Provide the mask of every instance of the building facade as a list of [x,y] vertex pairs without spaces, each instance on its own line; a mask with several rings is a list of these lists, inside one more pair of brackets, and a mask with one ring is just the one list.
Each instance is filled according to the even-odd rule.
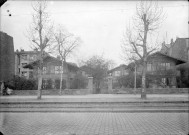
[[112,69],[108,71],[108,75],[107,79],[108,83],[112,82],[112,86],[111,87],[115,88],[119,88],[124,86],[126,87],[128,87],[123,84],[127,84],[129,80],[128,79],[127,83],[122,83],[126,81],[125,77],[128,75],[129,75],[130,71],[127,65],[123,64],[121,64],[121,65]]
[[[179,72],[180,76],[179,83],[180,81],[179,85],[181,85],[178,87],[189,87],[189,38],[177,38],[174,42],[172,38],[170,44],[166,45],[163,42],[162,47],[161,52],[177,59],[180,59],[186,62],[186,63],[181,64],[177,65],[177,69]],[[166,46],[168,47],[165,47]]]
[[121,64],[121,65],[110,70],[108,72],[109,75],[112,76],[112,77],[114,80],[118,77],[125,75],[128,75],[129,74],[129,70],[128,70],[126,65],[125,64]]
[[[50,56],[45,56],[43,60],[43,73],[42,71],[43,77],[43,86],[44,88],[51,83],[51,88],[55,88],[57,87],[56,82],[60,81],[60,76],[62,72],[61,69],[62,62],[61,61],[59,58],[57,58]],[[63,68],[63,79],[66,86],[66,88],[70,88],[71,83],[77,73],[78,69],[77,65],[73,63],[67,62],[65,62]],[[35,79],[39,78],[38,77],[38,70],[39,60],[32,62],[24,66],[24,68],[28,68],[33,71],[31,76]]]
[[161,52],[166,54],[177,59],[182,59],[180,60],[188,61],[189,57],[189,51],[188,53],[189,45],[189,38],[177,38],[174,42],[172,38],[170,44],[165,44],[165,42],[163,43],[162,44]]
[[[150,55],[147,60],[147,80],[150,88],[151,87],[177,87],[177,83],[176,79],[178,75],[178,71],[176,70],[176,66],[180,64],[185,63],[185,61],[171,57],[171,56],[164,54],[160,52],[156,52],[156,53]],[[137,72],[140,74],[142,74],[142,67],[140,64],[137,68]]]
[[0,32],[0,81],[5,81],[5,82],[9,80],[14,74],[14,70],[15,72],[14,67],[15,63],[14,54],[14,50],[13,37],[10,36],[3,32]]
[[[27,78],[28,79],[33,77],[31,76],[33,73],[32,74],[33,70],[33,69],[26,68],[22,68],[26,65],[39,59],[39,51],[35,50],[36,51],[25,51],[21,49],[20,51],[16,50],[15,55],[15,75],[19,75],[18,76]],[[49,54],[45,53],[43,54],[46,56]]]

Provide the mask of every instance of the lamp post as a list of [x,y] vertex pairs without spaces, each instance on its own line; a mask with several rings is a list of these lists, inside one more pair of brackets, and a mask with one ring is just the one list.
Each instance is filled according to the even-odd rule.
[[135,63],[135,67],[134,80],[134,94],[136,94],[136,61]]

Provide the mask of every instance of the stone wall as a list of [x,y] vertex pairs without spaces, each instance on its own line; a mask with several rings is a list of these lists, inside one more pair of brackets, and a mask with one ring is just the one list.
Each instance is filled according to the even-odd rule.
[[[148,88],[147,90],[146,88],[147,94],[188,94],[189,92],[189,88]],[[114,89],[113,92],[115,94],[134,94],[134,89],[132,88],[123,88],[121,89]],[[141,93],[141,88],[137,88],[139,89],[136,89],[136,93],[139,94]]]
[[[64,89],[66,90],[62,90],[62,95],[83,95],[90,94],[90,91],[87,89]],[[37,90],[13,90],[12,96],[13,95],[20,95],[31,96],[29,95],[33,96],[36,95],[37,97]],[[42,95],[59,95],[59,89],[54,89],[56,90],[42,90]]]
[[0,31],[0,81],[5,81],[9,80],[12,76],[13,74],[14,76],[14,69],[15,63],[14,52],[13,37],[10,36],[5,33],[4,33]]
[[[147,94],[189,94],[189,88],[173,88],[167,89],[169,88],[165,88],[161,89],[147,89]],[[62,91],[62,95],[84,95],[91,94],[89,89],[66,89]],[[106,91],[101,93],[105,94],[134,94],[134,89],[130,88],[127,88],[123,89],[113,89],[112,91],[104,90]],[[36,95],[37,97],[37,90],[14,90],[12,94],[13,95],[21,95],[32,96]],[[57,90],[42,90],[42,95],[59,95],[59,89],[55,89]],[[141,89],[137,89],[136,93],[139,94],[140,94]]]

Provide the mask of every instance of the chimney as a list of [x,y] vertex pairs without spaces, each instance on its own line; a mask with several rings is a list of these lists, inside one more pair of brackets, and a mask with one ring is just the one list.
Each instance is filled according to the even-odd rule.
[[162,44],[162,46],[165,46],[165,40]]
[[173,38],[171,38],[170,46],[172,46],[174,42],[173,43]]

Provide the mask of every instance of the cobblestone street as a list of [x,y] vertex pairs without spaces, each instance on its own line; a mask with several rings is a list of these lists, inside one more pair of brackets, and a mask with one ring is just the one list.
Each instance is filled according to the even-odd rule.
[[188,122],[188,113],[0,113],[0,128],[1,132],[5,135],[85,135],[83,134],[90,135],[136,135],[140,134],[145,135],[143,134],[156,135],[187,135],[189,123]]

